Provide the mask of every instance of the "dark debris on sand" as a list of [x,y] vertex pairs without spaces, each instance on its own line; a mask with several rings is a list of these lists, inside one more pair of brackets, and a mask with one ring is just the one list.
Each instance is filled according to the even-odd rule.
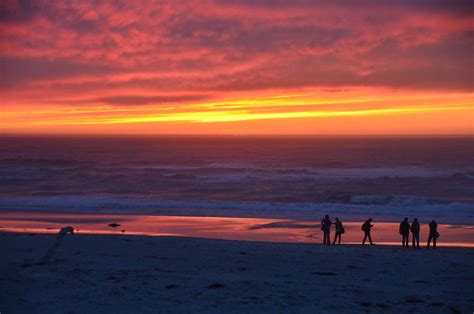
[[312,272],[312,274],[322,276],[336,276],[336,273],[330,272]]
[[209,284],[208,289],[217,289],[225,287],[224,285],[218,283],[214,283],[210,285]]

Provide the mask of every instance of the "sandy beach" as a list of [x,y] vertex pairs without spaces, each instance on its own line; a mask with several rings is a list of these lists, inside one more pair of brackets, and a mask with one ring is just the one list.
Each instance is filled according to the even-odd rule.
[[190,313],[267,312],[277,313],[290,312],[316,313],[333,312],[351,313],[358,312],[374,312],[471,313],[474,308],[474,252],[472,248],[405,249],[389,246],[327,246],[312,244],[247,242],[179,237],[156,237],[121,235],[67,235],[49,263],[42,265],[36,264],[57,236],[50,234],[3,233],[0,237],[3,254],[0,273],[0,312],[5,313],[81,313],[104,312],[124,313],[141,312],[149,313],[164,312]]

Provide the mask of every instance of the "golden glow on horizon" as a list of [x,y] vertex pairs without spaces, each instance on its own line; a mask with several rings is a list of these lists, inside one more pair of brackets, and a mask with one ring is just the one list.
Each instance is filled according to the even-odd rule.
[[130,118],[116,119],[103,121],[83,122],[75,122],[79,124],[115,124],[132,123],[155,122],[181,122],[183,121],[195,123],[205,123],[224,122],[243,121],[269,119],[324,117],[360,116],[392,114],[402,114],[428,112],[450,110],[456,110],[469,109],[469,107],[458,106],[453,108],[431,107],[407,108],[375,109],[347,111],[337,111],[333,112],[327,111],[305,111],[295,112],[273,113],[252,113],[245,110],[227,111],[201,112],[165,114],[154,116]]
[[[136,124],[153,124],[159,132],[161,124],[184,123],[188,125],[242,122],[249,121],[266,120],[278,122],[280,120],[298,120],[307,122],[308,117],[316,124],[320,119],[331,118],[357,117],[362,120],[372,117],[380,117],[392,115],[419,116],[419,124],[423,125],[424,114],[433,114],[445,112],[458,113],[460,123],[464,125],[464,130],[469,129],[469,119],[472,123],[474,97],[473,93],[455,94],[413,94],[409,92],[396,92],[384,90],[365,90],[361,89],[348,92],[326,93],[313,93],[307,92],[266,94],[250,98],[240,95],[228,100],[224,99],[215,101],[179,104],[171,106],[158,106],[154,105],[138,106],[129,105],[120,107],[93,103],[82,108],[62,106],[44,106],[44,110],[35,109],[31,110],[33,106],[25,104],[22,110],[7,110],[0,118],[2,126],[12,130],[31,127],[37,127],[39,131],[54,126],[65,127],[87,125],[101,133],[100,125],[115,125],[120,126]],[[412,133],[416,134],[418,125],[412,125]],[[259,134],[259,129],[255,127],[249,133]],[[379,133],[385,133],[382,128]]]

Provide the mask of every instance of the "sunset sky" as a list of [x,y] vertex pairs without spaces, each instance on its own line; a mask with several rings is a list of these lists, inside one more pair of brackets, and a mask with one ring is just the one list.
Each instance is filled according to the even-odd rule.
[[6,1],[0,3],[0,134],[262,134],[474,134],[474,17],[472,1],[445,0],[403,1],[381,0],[347,1],[281,1],[277,0],[207,1]]

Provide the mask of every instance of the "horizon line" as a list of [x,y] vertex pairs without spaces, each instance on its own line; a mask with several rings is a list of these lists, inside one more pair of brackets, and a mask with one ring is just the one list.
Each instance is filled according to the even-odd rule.
[[135,134],[131,133],[98,133],[94,134],[82,133],[64,133],[60,134],[50,133],[0,133],[0,137],[136,137],[168,137],[195,138],[224,137],[247,138],[253,137],[270,138],[301,138],[330,137],[349,138],[360,137],[369,138],[367,137],[380,138],[392,137],[403,138],[405,137],[410,138],[416,137],[433,138],[438,138],[442,137],[449,138],[469,138],[474,137],[474,133],[431,133],[409,134],[399,134],[395,133],[391,134],[210,134],[175,134],[171,133],[167,134],[155,134],[139,133]]

